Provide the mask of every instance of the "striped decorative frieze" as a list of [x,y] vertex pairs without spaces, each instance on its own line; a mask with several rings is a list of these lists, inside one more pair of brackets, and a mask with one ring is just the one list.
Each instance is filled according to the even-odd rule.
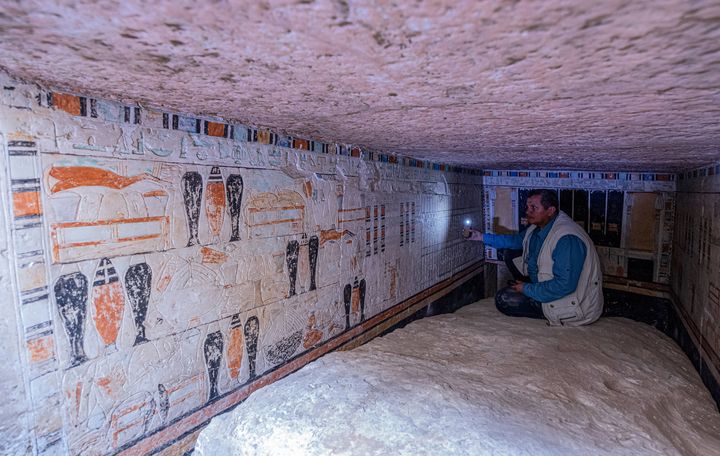
[[622,172],[600,172],[578,171],[535,171],[497,170],[485,170],[483,174],[487,177],[531,178],[570,179],[616,180],[625,181],[648,181],[671,182],[676,180],[675,175],[666,173],[644,173]]
[[41,195],[41,171],[40,159],[35,138],[19,136],[10,138],[6,145],[6,157],[12,220],[11,224],[12,258],[16,270],[15,281],[20,305],[17,310],[23,331],[24,352],[30,391],[34,454],[57,454],[65,451],[66,445],[62,431],[62,410],[55,406],[63,399],[56,371],[59,367],[57,348],[56,332],[50,300],[51,291],[44,233],[45,215]]
[[717,175],[720,175],[720,163],[712,165],[694,169],[688,170],[678,173],[678,180],[688,180],[700,178]]
[[612,172],[555,170],[485,170],[483,173],[485,185],[540,188],[574,188],[580,185],[588,188],[625,190],[632,191],[650,191],[671,192],[676,190],[676,175],[669,173]]
[[195,135],[222,138],[232,142],[256,143],[322,154],[347,156],[364,160],[437,171],[476,175],[482,175],[482,170],[420,160],[372,150],[356,145],[329,143],[306,138],[283,135],[268,129],[229,122],[220,118],[202,118],[187,114],[160,111],[140,106],[130,106],[115,102],[60,92],[43,92],[39,98],[41,106],[59,109],[71,115],[108,122],[141,125],[146,127],[169,130],[175,130]]

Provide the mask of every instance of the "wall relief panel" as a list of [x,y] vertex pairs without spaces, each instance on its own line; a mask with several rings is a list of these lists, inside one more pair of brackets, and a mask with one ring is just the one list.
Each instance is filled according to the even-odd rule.
[[38,455],[61,449],[72,454],[116,453],[243,388],[273,370],[458,271],[482,259],[482,245],[461,240],[461,219],[482,220],[482,177],[474,174],[405,166],[352,147],[281,137],[273,133],[211,120],[132,107],[71,95],[51,94],[29,87],[41,102],[35,109],[19,111],[0,104],[0,117],[13,120],[0,124],[9,187],[4,189],[13,217],[11,228],[18,295],[13,307],[23,324],[28,376],[38,419],[33,426]]

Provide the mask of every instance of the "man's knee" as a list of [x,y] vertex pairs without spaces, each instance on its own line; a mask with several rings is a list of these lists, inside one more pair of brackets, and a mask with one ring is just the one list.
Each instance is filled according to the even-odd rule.
[[498,290],[495,299],[496,308],[502,313],[509,316],[535,318],[545,318],[542,309],[542,304],[509,287]]

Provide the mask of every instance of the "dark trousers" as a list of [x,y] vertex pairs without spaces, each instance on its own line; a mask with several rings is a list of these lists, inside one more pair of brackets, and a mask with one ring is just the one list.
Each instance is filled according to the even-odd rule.
[[541,319],[545,319],[542,309],[542,304],[539,302],[521,293],[516,292],[509,286],[498,291],[495,297],[496,308],[502,313],[509,316]]
[[[499,290],[495,297],[496,308],[502,313],[509,316],[533,318],[538,319],[544,319],[541,303],[521,293],[516,292],[509,286]],[[499,252],[503,259],[506,265],[516,281],[530,283],[530,278],[522,274],[517,268],[512,260],[522,254],[522,250],[501,249]]]

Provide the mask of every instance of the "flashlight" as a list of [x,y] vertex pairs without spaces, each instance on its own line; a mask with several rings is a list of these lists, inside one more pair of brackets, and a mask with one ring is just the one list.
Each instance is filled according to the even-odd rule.
[[466,237],[466,239],[470,237],[471,233],[470,231],[471,227],[470,228],[471,220],[468,218],[464,220],[464,229],[462,234],[465,239]]

